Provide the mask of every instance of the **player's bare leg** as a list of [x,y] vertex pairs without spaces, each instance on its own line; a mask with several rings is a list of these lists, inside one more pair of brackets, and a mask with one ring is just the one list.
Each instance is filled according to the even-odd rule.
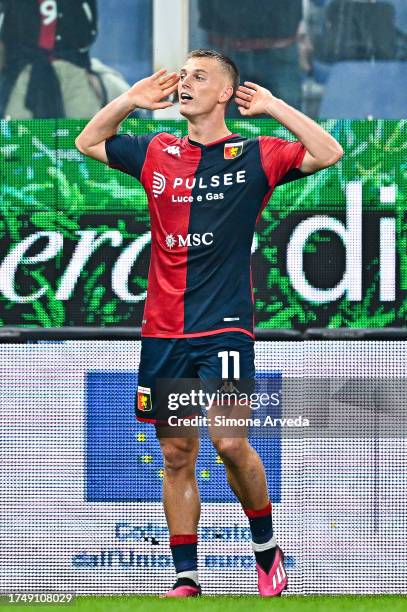
[[[271,596],[280,595],[287,583],[282,551],[277,545],[273,533],[271,510],[264,467],[259,455],[248,442],[246,429],[242,427],[210,427],[212,441],[224,464],[229,484],[242,505],[243,509],[249,520],[252,536],[252,545],[257,563],[259,593],[264,596]],[[228,417],[236,411],[242,416],[241,406],[228,409]],[[215,411],[219,414],[219,407],[211,414],[213,418]]]
[[225,466],[227,478],[230,486],[244,508],[250,508],[254,510],[258,510],[264,508],[269,502],[269,498],[264,467],[260,457],[245,438],[216,438],[212,440]]
[[171,536],[186,534],[196,534],[200,515],[200,497],[196,479],[195,468],[199,447],[199,439],[190,437],[186,438],[159,438],[164,461],[163,498],[164,509],[169,530]]
[[236,418],[247,418],[252,416],[250,407],[236,406],[214,406],[207,412],[210,420],[209,432],[214,445],[225,466],[227,478],[230,486],[244,508],[249,508],[256,510],[264,508],[269,502],[269,498],[264,467],[260,457],[250,444],[247,438],[248,434],[246,426],[220,425],[213,425],[216,416],[223,416],[229,419]]
[[156,429],[164,460],[163,499],[164,509],[170,535],[170,544],[177,576],[177,581],[172,590],[167,593],[166,597],[184,597],[200,595],[200,590],[197,569],[197,531],[200,514],[200,497],[196,479],[195,468],[199,447],[199,437],[163,437],[161,428]]

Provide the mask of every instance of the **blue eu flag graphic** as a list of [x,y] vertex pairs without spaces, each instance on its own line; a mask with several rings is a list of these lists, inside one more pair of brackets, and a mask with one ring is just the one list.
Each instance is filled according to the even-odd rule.
[[[138,381],[136,372],[104,371],[89,371],[86,377],[86,500],[93,502],[156,502],[162,500],[163,461],[153,425],[136,422],[134,411]],[[197,464],[197,476],[202,502],[232,502],[237,501],[226,480],[224,466],[206,435],[201,440],[201,446]],[[279,502],[281,495],[281,441],[280,437],[256,436],[251,439],[251,443],[259,453],[264,463],[272,502]],[[274,372],[257,372],[258,381],[274,379],[277,388],[281,389],[281,374]],[[281,415],[281,404],[276,412],[272,415],[276,417]],[[255,416],[262,418],[260,409]]]

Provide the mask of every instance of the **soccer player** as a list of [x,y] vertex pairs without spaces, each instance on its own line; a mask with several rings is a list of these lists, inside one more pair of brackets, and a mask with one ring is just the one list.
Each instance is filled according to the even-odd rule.
[[[199,446],[198,437],[168,434],[167,417],[157,396],[157,382],[161,379],[230,379],[233,365],[233,379],[254,379],[253,305],[250,266],[251,246],[256,222],[277,185],[311,174],[336,163],[344,153],[337,141],[313,121],[258,84],[247,82],[239,86],[239,70],[229,58],[210,50],[197,50],[190,53],[179,75],[162,70],[134,84],[132,88],[97,113],[76,139],[76,145],[83,154],[129,174],[141,182],[147,194],[151,221],[152,243],[147,295],[142,326],[142,344],[136,410],[137,419],[155,424],[164,459],[163,499],[177,581],[166,597],[185,597],[201,595],[197,567],[197,530],[200,513],[200,500],[195,474],[195,464]],[[259,593],[263,596],[279,596],[287,584],[283,555],[274,537],[271,510],[263,463],[245,436],[214,435],[213,442],[225,466],[228,481],[249,520],[258,576]],[[167,98],[178,89],[180,112],[188,121],[188,135],[180,138],[168,133],[152,133],[137,137],[117,134],[121,122],[136,108],[154,110],[172,106]],[[230,132],[225,123],[225,111],[233,96],[243,117],[269,114],[292,132],[298,140],[291,141],[265,136],[249,139]]]

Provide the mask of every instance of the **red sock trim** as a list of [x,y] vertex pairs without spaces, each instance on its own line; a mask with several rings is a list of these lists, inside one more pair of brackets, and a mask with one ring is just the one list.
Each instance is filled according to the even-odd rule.
[[185,544],[196,544],[197,542],[197,536],[196,534],[193,534],[189,535],[178,535],[170,536],[170,546],[175,546]]
[[243,508],[244,512],[249,519],[264,517],[272,513],[272,506],[270,500],[266,507],[262,509],[258,510],[254,510],[247,508]]

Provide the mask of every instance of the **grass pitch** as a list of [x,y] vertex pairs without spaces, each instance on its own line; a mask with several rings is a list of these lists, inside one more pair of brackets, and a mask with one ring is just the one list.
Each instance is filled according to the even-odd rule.
[[26,612],[29,607],[45,608],[47,612],[62,612],[65,607],[67,612],[129,612],[134,611],[147,612],[166,611],[173,612],[177,611],[188,612],[192,611],[213,612],[217,611],[224,612],[259,612],[265,610],[278,610],[284,612],[325,612],[329,611],[362,612],[368,612],[388,610],[395,612],[407,611],[407,596],[395,595],[385,595],[381,596],[289,596],[278,598],[261,598],[254,596],[209,596],[198,598],[176,599],[160,599],[154,596],[77,597],[73,603],[56,605],[52,604],[4,604],[0,606],[0,610],[10,610]]

